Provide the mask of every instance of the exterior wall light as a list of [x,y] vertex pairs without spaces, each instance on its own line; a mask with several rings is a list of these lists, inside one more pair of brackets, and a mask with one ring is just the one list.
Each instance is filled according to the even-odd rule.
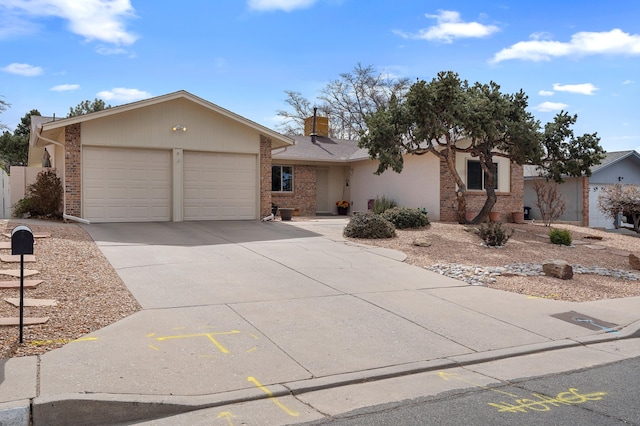
[[188,127],[180,125],[176,125],[171,129],[175,132],[177,131],[181,131],[186,132]]

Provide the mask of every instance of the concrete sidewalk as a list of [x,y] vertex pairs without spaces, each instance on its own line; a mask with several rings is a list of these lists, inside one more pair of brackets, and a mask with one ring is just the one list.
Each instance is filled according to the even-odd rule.
[[[144,309],[138,313],[42,356],[5,360],[0,367],[0,424],[5,414],[16,420],[31,407],[35,424],[103,424],[158,418],[178,413],[239,402],[295,395],[367,381],[457,367],[510,357],[640,336],[640,297],[583,303],[575,303],[536,298],[469,285],[401,262],[405,256],[397,252],[345,242],[341,236],[344,218],[294,222],[200,222],[90,225],[86,228]],[[318,415],[307,406],[295,421],[313,420]]]

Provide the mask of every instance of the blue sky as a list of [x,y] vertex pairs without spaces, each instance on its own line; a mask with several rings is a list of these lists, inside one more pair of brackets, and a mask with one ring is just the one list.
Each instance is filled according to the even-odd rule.
[[311,100],[325,84],[360,64],[397,76],[430,80],[440,71],[452,70],[471,82],[497,82],[506,93],[522,89],[528,94],[530,111],[544,124],[562,109],[578,115],[577,134],[597,132],[606,151],[640,149],[640,4],[637,0],[603,1],[492,1],[268,0],[189,0],[177,1],[107,0],[0,0],[0,94],[12,107],[0,115],[0,121],[13,131],[21,118],[33,108],[45,115],[66,116],[70,108],[87,99],[101,98],[114,106],[183,89],[270,128],[276,128],[276,111],[285,108],[285,90],[298,91]]

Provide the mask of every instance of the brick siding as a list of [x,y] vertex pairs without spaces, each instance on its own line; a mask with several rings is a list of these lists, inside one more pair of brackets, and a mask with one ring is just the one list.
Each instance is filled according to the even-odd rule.
[[[295,208],[299,209],[299,214],[303,216],[312,216],[316,214],[316,167],[308,165],[294,165],[293,170],[294,174],[293,179],[294,190],[290,193],[273,192],[271,195],[273,203],[281,207]],[[271,183],[269,180],[269,188],[271,188]]]
[[81,209],[81,124],[77,123],[65,127],[65,180],[64,184],[65,188],[65,213],[72,216],[81,217],[82,212]]
[[[500,221],[505,222],[511,222],[511,212],[517,211],[523,213],[524,205],[524,190],[523,167],[514,163],[510,163],[510,193],[497,192],[497,201],[492,211],[500,213]],[[458,222],[457,206],[455,193],[457,186],[453,177],[449,172],[445,161],[440,158],[440,221],[447,222]],[[486,193],[483,191],[467,191],[466,198],[467,208],[467,212],[479,212],[484,204],[486,199]]]
[[271,212],[271,205],[272,201],[271,190],[271,176],[272,178],[271,166],[272,162],[271,151],[272,142],[270,138],[260,135],[260,163],[259,167],[260,179],[260,218],[268,216]]

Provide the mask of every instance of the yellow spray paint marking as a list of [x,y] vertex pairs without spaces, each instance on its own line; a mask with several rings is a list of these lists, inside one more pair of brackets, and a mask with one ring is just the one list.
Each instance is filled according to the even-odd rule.
[[294,411],[290,410],[281,403],[269,390],[258,382],[258,380],[251,376],[249,376],[248,381],[253,383],[261,390],[268,395],[269,398],[281,409],[287,414],[291,416],[295,417],[299,416],[299,413]]
[[232,418],[236,418],[235,417],[232,412],[226,412],[226,411],[218,414],[217,418],[219,419],[224,418],[226,419],[229,426],[233,426]]
[[214,336],[219,335],[226,335],[237,334],[241,332],[237,330],[232,330],[227,332],[220,332],[202,333],[179,335],[156,337],[155,340],[162,342],[162,341],[178,339],[184,339],[202,337],[207,337],[209,341],[215,345],[221,352],[226,354],[230,351],[227,349],[218,342]]
[[161,350],[157,347],[153,345],[148,345],[148,347],[156,351],[157,351]]
[[477,387],[487,390],[513,397],[517,397],[517,395],[509,393],[496,389],[474,383],[465,379],[459,378],[459,375],[455,373],[438,372],[439,377],[446,381],[450,380],[454,380],[462,382]]
[[558,407],[562,405],[575,405],[584,403],[588,401],[599,401],[608,393],[604,392],[596,392],[588,394],[579,394],[577,388],[570,388],[569,391],[559,393],[555,398],[536,393],[532,393],[532,398],[514,399],[515,404],[503,402],[497,403],[489,403],[490,406],[497,408],[499,412],[522,413],[526,413],[529,411],[540,411],[544,412],[549,411],[554,407]]
[[45,340],[43,340],[30,342],[30,344],[36,346],[40,346],[50,344],[55,344],[59,343],[63,344],[79,342],[90,341],[95,341],[99,339],[96,337],[82,337],[84,338],[72,339],[74,340],[68,339]]

